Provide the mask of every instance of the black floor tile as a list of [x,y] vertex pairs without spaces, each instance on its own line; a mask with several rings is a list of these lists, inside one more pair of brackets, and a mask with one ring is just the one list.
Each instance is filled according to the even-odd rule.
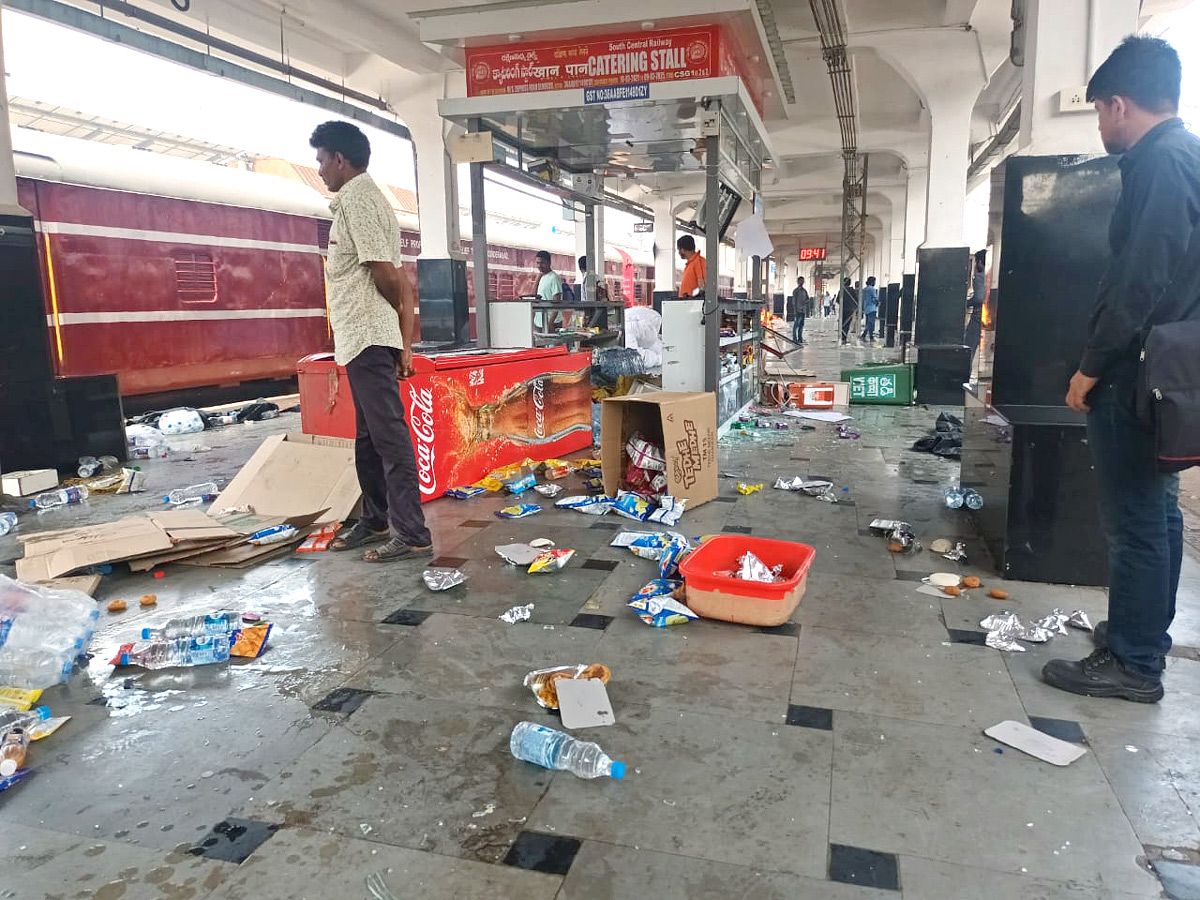
[[915,478],[911,479],[911,483],[921,485],[935,485],[940,483],[937,479],[919,479]]
[[793,622],[786,622],[778,626],[762,627],[756,629],[758,632],[766,634],[797,637],[800,633],[801,626],[797,623]]
[[466,558],[458,557],[443,556],[435,559],[430,563],[431,567],[458,568],[470,561]]
[[951,642],[956,643],[979,645],[981,646],[986,645],[986,633],[981,631],[965,630],[946,628]]
[[920,571],[915,571],[897,570],[895,577],[898,580],[917,582],[921,581],[928,576],[928,572]]
[[428,611],[406,608],[400,608],[395,611],[382,620],[382,624],[409,626],[420,626],[432,613]]
[[874,888],[899,891],[898,861],[894,854],[838,844],[831,844],[828,875],[831,881]]
[[523,869],[564,876],[568,873],[581,845],[582,841],[572,838],[522,830],[503,861],[507,865]]
[[714,498],[714,502],[729,503],[734,503],[738,501],[738,497],[730,496],[719,496]]
[[832,709],[789,704],[786,720],[788,725],[811,728],[821,730],[832,730]]
[[1029,716],[1030,726],[1041,732],[1064,741],[1081,744],[1088,744],[1087,739],[1078,722],[1071,720],[1067,720],[1034,716]]
[[747,535],[752,534],[753,528],[749,526],[733,525],[726,525],[721,529],[723,533],[734,534],[742,534]]
[[593,559],[585,560],[580,566],[581,569],[607,571],[611,572],[619,566],[619,562],[615,560]]
[[579,613],[569,624],[570,626],[594,629],[599,630],[605,630],[613,620],[614,617],[606,615],[586,613]]
[[280,826],[248,819],[229,818],[217,824],[199,844],[188,851],[191,855],[238,864],[242,863],[260,846],[273,835]]
[[354,688],[342,687],[333,690],[322,699],[312,706],[313,711],[332,712],[347,715],[351,714],[360,707],[365,700],[376,692]]
[[487,527],[494,524],[494,520],[484,520],[470,519],[461,523],[463,527],[482,528]]

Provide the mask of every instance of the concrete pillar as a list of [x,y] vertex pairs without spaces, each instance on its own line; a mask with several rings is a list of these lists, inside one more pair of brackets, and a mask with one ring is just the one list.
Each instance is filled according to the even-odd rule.
[[437,103],[445,94],[445,80],[443,75],[429,75],[416,80],[415,89],[397,104],[397,111],[410,129],[416,156],[416,177],[422,247],[421,256],[431,259],[461,258],[458,216],[457,187],[454,169],[445,145],[446,124],[439,114]]
[[925,240],[927,187],[929,174],[928,167],[909,168],[906,194],[903,261],[903,273],[908,274],[916,274],[917,250]]
[[971,114],[978,92],[970,92],[933,102],[930,109],[931,127],[927,196],[925,242],[932,246],[949,246],[963,243],[964,217],[970,136]]
[[675,246],[676,237],[675,230],[674,204],[672,198],[664,197],[655,200],[651,205],[654,216],[654,247],[655,291],[677,291],[675,264],[677,257]]
[[0,215],[28,217],[30,213],[18,205],[15,175],[15,167],[9,119],[9,109],[4,72],[2,33],[0,33]]
[[1060,93],[1079,91],[1082,95],[1087,82],[1096,69],[1124,37],[1138,31],[1140,2],[1136,0],[1027,0],[1025,63],[1023,68],[1022,111],[1019,150],[1024,155],[1051,155],[1102,152],[1094,112],[1060,112]]

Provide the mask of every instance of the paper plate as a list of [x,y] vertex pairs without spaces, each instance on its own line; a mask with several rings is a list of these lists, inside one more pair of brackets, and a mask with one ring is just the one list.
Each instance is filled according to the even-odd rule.
[[933,573],[924,580],[928,583],[936,587],[960,586],[961,579],[959,575],[952,573],[945,573],[940,572]]

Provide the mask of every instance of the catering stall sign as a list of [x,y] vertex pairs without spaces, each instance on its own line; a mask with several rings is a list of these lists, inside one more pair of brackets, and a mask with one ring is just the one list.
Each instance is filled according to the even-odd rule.
[[635,87],[645,84],[714,77],[721,74],[719,54],[721,31],[716,24],[663,31],[613,34],[602,38],[471,48],[466,49],[467,94],[471,97],[621,85]]

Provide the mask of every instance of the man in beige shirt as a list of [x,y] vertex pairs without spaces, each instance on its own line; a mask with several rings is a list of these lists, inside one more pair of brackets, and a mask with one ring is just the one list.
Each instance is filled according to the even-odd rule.
[[345,366],[356,411],[356,468],[363,498],[363,517],[330,548],[345,551],[380,542],[380,547],[366,550],[363,559],[372,563],[432,555],[432,541],[421,507],[416,459],[397,381],[412,375],[412,342],[416,325],[412,286],[400,270],[401,233],[394,211],[366,170],[370,155],[370,143],[361,130],[348,122],[328,121],[315,128],[309,143],[316,150],[320,177],[334,194],[326,271],[329,310],[337,364]]

